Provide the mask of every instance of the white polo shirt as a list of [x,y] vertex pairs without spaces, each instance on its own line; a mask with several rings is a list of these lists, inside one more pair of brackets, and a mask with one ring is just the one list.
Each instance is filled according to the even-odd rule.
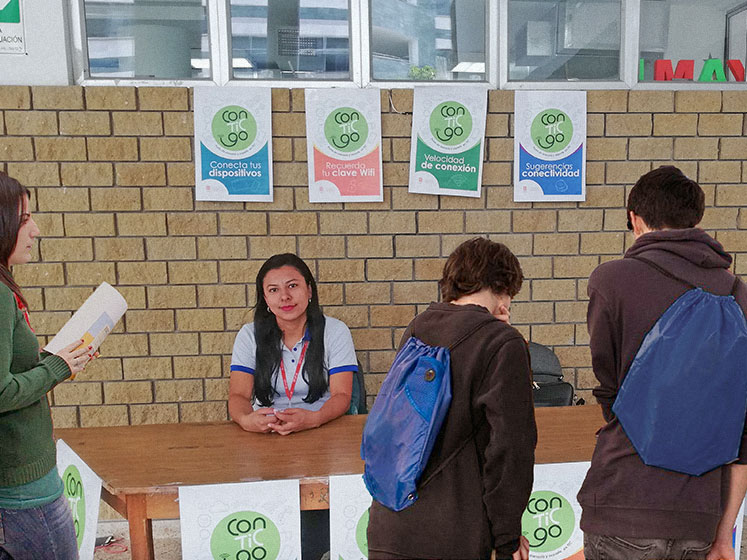
[[[351,334],[344,322],[325,315],[324,344],[324,371],[328,376],[339,372],[358,371],[357,360]],[[303,377],[303,371],[301,366],[291,401],[288,400],[280,371],[274,372],[275,388],[274,408],[301,408],[318,411],[330,396],[329,388],[320,399],[312,403],[307,403],[302,400],[307,397],[309,388]],[[253,375],[256,367],[256,342],[253,322],[244,325],[237,334],[234,344],[230,370]],[[308,330],[304,337],[289,349],[281,340],[282,356],[288,385],[290,389],[302,353],[304,342],[309,335]]]

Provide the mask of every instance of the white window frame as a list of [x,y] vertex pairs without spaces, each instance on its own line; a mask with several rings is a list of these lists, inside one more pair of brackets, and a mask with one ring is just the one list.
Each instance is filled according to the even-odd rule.
[[230,0],[206,0],[212,77],[204,79],[159,79],[101,78],[91,77],[89,72],[84,0],[69,0],[70,18],[70,39],[73,80],[76,85],[167,86],[191,87],[212,85],[238,87],[307,88],[367,88],[390,89],[410,88],[414,86],[439,87],[454,85],[483,86],[488,89],[519,90],[705,90],[715,91],[747,89],[747,82],[727,82],[713,83],[674,81],[662,82],[638,82],[640,0],[622,0],[620,61],[621,79],[606,81],[508,81],[508,0],[486,0],[487,21],[486,32],[486,79],[482,81],[453,81],[373,80],[370,56],[370,0],[349,0],[350,20],[349,39],[350,80],[294,80],[233,78],[231,65]]
[[498,48],[497,29],[495,25],[490,25],[490,21],[496,21],[499,3],[507,0],[486,0],[487,23],[486,28],[486,79],[478,81],[466,80],[377,80],[372,77],[370,51],[370,0],[359,0],[362,18],[360,27],[362,38],[362,59],[363,79],[362,86],[384,89],[397,89],[417,87],[445,87],[459,85],[482,86],[488,89],[497,89],[497,52]]
[[306,88],[357,88],[362,87],[361,54],[362,39],[360,22],[362,18],[361,11],[361,0],[349,0],[350,18],[349,32],[350,58],[350,80],[289,80],[267,79],[244,79],[232,77],[231,59],[230,0],[206,0],[208,24],[208,42],[210,46],[211,77],[203,79],[151,79],[129,78],[105,78],[91,77],[88,66],[88,55],[84,0],[70,0],[73,74],[75,84],[85,86],[132,86],[136,87],[155,86],[198,87],[211,85],[237,87]]

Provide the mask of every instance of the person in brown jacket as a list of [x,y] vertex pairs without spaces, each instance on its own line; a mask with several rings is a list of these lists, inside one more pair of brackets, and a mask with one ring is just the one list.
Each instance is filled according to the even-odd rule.
[[475,238],[460,245],[447,259],[440,284],[443,303],[433,303],[412,321],[404,334],[401,346],[412,334],[429,345],[448,347],[479,324],[485,323],[451,351],[452,402],[420,481],[430,480],[418,489],[419,498],[403,511],[395,512],[374,501],[369,511],[368,542],[370,559],[430,558],[447,559],[488,559],[495,550],[497,560],[527,560],[529,544],[521,535],[521,517],[531,493],[536,436],[530,368],[527,345],[521,334],[508,324],[510,303],[521,287],[523,276],[518,260],[504,245],[481,238]]
[[[664,166],[643,175],[631,190],[627,205],[629,225],[636,239],[623,258],[600,265],[592,274],[589,281],[588,323],[593,370],[600,384],[594,391],[607,423],[599,432],[591,466],[578,496],[582,509],[581,527],[584,532],[584,555],[587,560],[688,559],[733,559],[732,528],[747,487],[747,437],[743,435],[738,461],[698,476],[692,476],[644,464],[611,409],[623,380],[645,336],[668,307],[688,289],[681,280],[717,295],[729,295],[735,285],[735,277],[729,270],[732,260],[720,244],[704,231],[695,227],[704,214],[704,193],[697,183],[672,166]],[[747,310],[747,288],[739,281],[733,293],[743,311]],[[666,271],[667,275],[637,258],[644,258]]]

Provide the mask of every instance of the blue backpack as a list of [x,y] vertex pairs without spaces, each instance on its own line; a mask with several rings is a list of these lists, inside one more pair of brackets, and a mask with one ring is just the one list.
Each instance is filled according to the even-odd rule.
[[[398,352],[370,412],[363,433],[360,456],[365,462],[364,481],[369,492],[374,499],[391,510],[400,511],[411,505],[417,498],[417,487],[450,406],[452,396],[451,389],[450,351],[492,319],[478,325],[449,347],[430,346],[414,336],[410,337]],[[456,452],[444,460],[430,478],[438,472],[455,456]]]
[[673,275],[652,261],[638,257],[634,257],[669,277],[687,285],[691,288],[677,299],[662,315],[645,337],[624,379],[612,409],[633,445],[645,464],[691,475],[699,475],[737,459],[747,410],[747,324],[743,312],[734,297],[739,280],[735,279],[730,296],[719,296],[706,292]]

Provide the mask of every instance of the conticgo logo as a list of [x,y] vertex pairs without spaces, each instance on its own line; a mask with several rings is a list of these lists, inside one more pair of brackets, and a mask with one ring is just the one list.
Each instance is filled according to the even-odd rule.
[[433,111],[430,116],[429,124],[431,133],[438,142],[446,146],[456,146],[468,138],[472,131],[472,118],[470,113],[465,106],[460,103],[452,101],[440,103]]
[[68,500],[72,513],[78,548],[80,548],[82,542],[85,529],[86,508],[84,495],[80,472],[74,465],[69,465],[63,474],[64,494]]
[[366,119],[355,109],[348,107],[334,109],[327,117],[324,126],[324,132],[327,142],[336,150],[340,152],[347,153],[353,152],[361,148],[365,143],[368,137],[368,125]]
[[214,560],[276,560],[280,550],[280,535],[276,526],[272,521],[262,514],[250,511],[244,511],[231,514],[218,523],[211,537],[211,552]]
[[548,153],[555,153],[560,151],[566,147],[570,142],[573,136],[573,126],[570,117],[562,111],[557,109],[546,109],[538,114],[533,120],[530,131],[532,140],[535,146],[542,151]]
[[532,493],[525,511],[522,517],[522,533],[529,541],[531,550],[535,552],[545,552],[559,549],[569,541],[575,528],[575,517],[571,504],[562,496],[552,491],[538,491]]
[[243,107],[232,105],[223,108],[216,112],[212,121],[212,135],[218,145],[228,150],[238,152],[246,149],[253,143],[257,135],[257,125],[256,121],[251,113]]

